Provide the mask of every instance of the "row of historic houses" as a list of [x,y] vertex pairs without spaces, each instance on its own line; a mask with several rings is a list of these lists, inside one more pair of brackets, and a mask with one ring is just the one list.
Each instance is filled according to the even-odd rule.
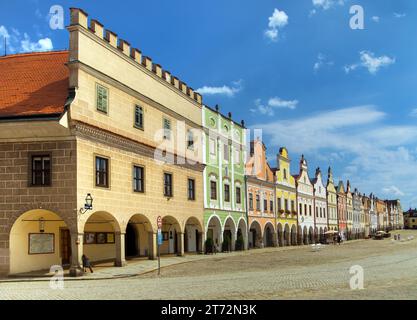
[[366,197],[342,182],[336,185],[330,168],[326,182],[319,168],[311,180],[306,159],[302,155],[298,175],[291,175],[291,161],[287,148],[277,149],[276,167],[271,167],[266,156],[266,145],[259,138],[250,139],[243,122],[234,121],[231,114],[223,115],[217,107],[211,108],[203,104],[202,96],[140,51],[79,9],[72,8],[69,31],[69,51],[20,54],[0,58],[0,274],[15,274],[48,269],[53,265],[61,265],[70,269],[71,276],[82,274],[82,256],[87,255],[93,263],[111,262],[120,267],[137,258],[156,259],[157,255],[181,255],[211,251],[228,251],[267,247],[308,244],[323,241],[328,231],[340,232],[346,239],[364,237],[378,230],[402,228],[402,213],[399,201],[382,201],[373,195]]

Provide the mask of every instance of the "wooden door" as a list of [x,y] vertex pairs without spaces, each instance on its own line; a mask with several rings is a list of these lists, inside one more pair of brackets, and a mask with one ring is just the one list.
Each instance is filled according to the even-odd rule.
[[61,229],[60,232],[60,242],[61,254],[62,264],[63,266],[68,265],[70,265],[71,261],[71,242],[70,231],[67,229]]

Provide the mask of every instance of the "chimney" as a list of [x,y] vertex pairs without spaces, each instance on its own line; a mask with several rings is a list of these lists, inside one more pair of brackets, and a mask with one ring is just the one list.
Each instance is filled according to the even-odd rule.
[[103,39],[104,27],[99,21],[93,19],[90,24],[90,28],[93,33],[101,39]]
[[230,112],[228,112],[228,118],[231,119],[232,119],[232,113]]
[[143,56],[142,63],[149,71],[152,71],[152,59],[150,58],[145,56],[144,58]]
[[130,56],[138,63],[141,64],[142,62],[142,55],[141,51],[135,48],[133,48],[132,47],[131,52]]
[[81,9],[77,8],[70,8],[70,14],[71,16],[70,21],[71,25],[79,25],[87,29],[88,29],[88,14]]
[[242,127],[245,127],[245,121],[243,119],[241,122]]
[[216,112],[219,112],[220,107],[219,106],[217,103],[215,107]]
[[118,49],[121,50],[126,56],[130,56],[130,44],[126,41],[121,39],[119,40]]
[[105,32],[105,40],[109,42],[110,44],[111,45],[116,48],[118,47],[117,40],[118,42],[117,34],[111,31],[106,29]]

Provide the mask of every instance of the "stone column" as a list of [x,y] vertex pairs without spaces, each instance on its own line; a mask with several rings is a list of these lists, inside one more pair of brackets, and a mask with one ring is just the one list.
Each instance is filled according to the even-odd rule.
[[198,233],[199,239],[199,248],[197,248],[197,252],[202,253],[206,252],[205,251],[205,234],[204,232],[200,232]]
[[148,236],[149,250],[148,255],[150,260],[154,260],[157,259],[158,252],[157,251],[157,233],[152,232],[154,231],[149,231],[151,232],[148,232]]
[[180,256],[184,256],[184,233],[179,233],[181,232],[177,233],[178,248],[177,249],[178,251],[177,255]]
[[116,232],[115,235],[116,255],[115,267],[123,267],[127,265],[125,258],[125,233],[120,232]]
[[278,235],[275,231],[273,234],[273,245],[274,247],[278,247],[279,246],[278,239]]
[[84,238],[82,233],[71,233],[71,257],[70,276],[72,277],[76,277],[81,276],[84,274],[82,266],[83,244],[83,238]]

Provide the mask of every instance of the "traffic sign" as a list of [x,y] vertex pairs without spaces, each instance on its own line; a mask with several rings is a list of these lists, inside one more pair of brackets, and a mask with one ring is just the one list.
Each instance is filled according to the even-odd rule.
[[163,217],[159,216],[158,215],[157,222],[158,229],[161,229],[162,227],[162,218]]
[[163,239],[161,229],[158,229],[158,245],[162,245],[163,243]]

